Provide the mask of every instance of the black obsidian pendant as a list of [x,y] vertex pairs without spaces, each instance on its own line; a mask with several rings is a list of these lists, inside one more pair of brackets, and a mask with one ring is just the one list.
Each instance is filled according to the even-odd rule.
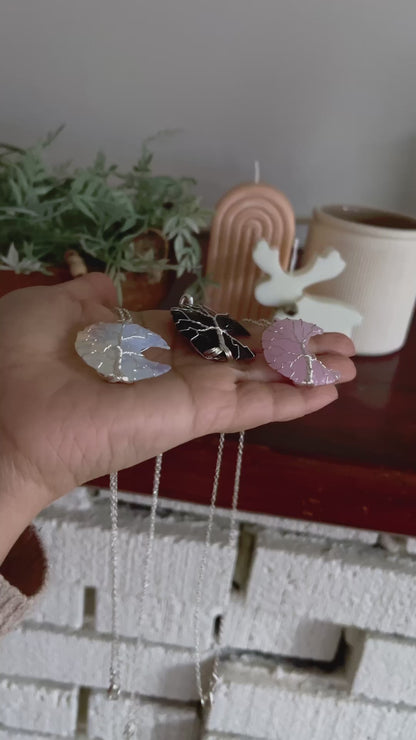
[[248,347],[237,340],[234,336],[250,336],[249,332],[239,323],[226,314],[218,314],[202,304],[194,305],[191,296],[183,295],[178,307],[171,308],[171,312],[176,328],[185,338],[189,340],[195,350],[205,358],[219,361],[232,360],[249,360],[256,356]]

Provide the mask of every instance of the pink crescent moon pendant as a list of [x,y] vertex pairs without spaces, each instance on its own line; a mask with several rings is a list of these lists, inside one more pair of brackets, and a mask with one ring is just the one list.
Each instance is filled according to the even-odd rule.
[[315,354],[308,351],[308,342],[312,336],[323,334],[323,330],[315,324],[306,322],[301,319],[294,320],[286,318],[282,320],[277,320],[263,332],[262,343],[266,362],[275,370],[285,377],[289,378],[296,385],[318,386],[337,383],[340,379],[340,374],[328,368],[317,358]]

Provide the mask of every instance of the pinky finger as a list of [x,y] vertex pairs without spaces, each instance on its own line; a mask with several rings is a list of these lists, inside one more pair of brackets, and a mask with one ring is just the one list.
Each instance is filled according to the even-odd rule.
[[232,427],[227,431],[237,431],[241,429],[247,429],[273,422],[289,421],[301,417],[319,410],[330,404],[338,398],[337,388],[333,385],[328,385],[317,387],[293,386],[288,383],[267,383],[255,381],[248,381],[237,386],[238,401]]

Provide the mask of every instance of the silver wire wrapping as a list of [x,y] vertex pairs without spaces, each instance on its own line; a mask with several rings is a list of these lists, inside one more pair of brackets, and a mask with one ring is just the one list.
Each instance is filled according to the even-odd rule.
[[251,349],[237,339],[238,336],[249,336],[248,330],[241,324],[226,314],[217,313],[203,304],[194,305],[193,297],[184,293],[179,302],[179,306],[171,308],[171,314],[177,330],[183,337],[189,341],[194,350],[206,359],[218,361],[237,360],[252,360],[255,356]]
[[116,311],[119,317],[119,321],[111,323],[101,322],[93,324],[78,332],[75,343],[75,350],[84,362],[106,380],[113,383],[133,383],[144,379],[157,377],[164,374],[170,370],[171,366],[163,363],[152,361],[143,355],[146,350],[152,348],[171,349],[166,341],[159,335],[137,324],[133,323],[131,313],[126,309],[117,307]]

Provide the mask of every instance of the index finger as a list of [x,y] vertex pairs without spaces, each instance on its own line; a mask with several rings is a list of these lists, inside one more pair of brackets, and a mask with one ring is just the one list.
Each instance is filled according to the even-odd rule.
[[97,272],[92,272],[55,287],[63,288],[66,293],[73,298],[80,301],[90,300],[94,300],[107,306],[112,307],[116,306],[118,302],[116,289],[112,281],[106,274]]
[[[328,332],[322,334],[313,336],[309,341],[307,347],[310,352],[316,354],[340,354],[349,357],[355,355],[355,347],[351,339],[344,334],[337,332]],[[250,337],[245,337],[241,340],[251,348],[257,354],[264,352],[261,339],[264,331],[269,325],[258,325],[253,322],[243,321],[241,322],[250,333]]]

